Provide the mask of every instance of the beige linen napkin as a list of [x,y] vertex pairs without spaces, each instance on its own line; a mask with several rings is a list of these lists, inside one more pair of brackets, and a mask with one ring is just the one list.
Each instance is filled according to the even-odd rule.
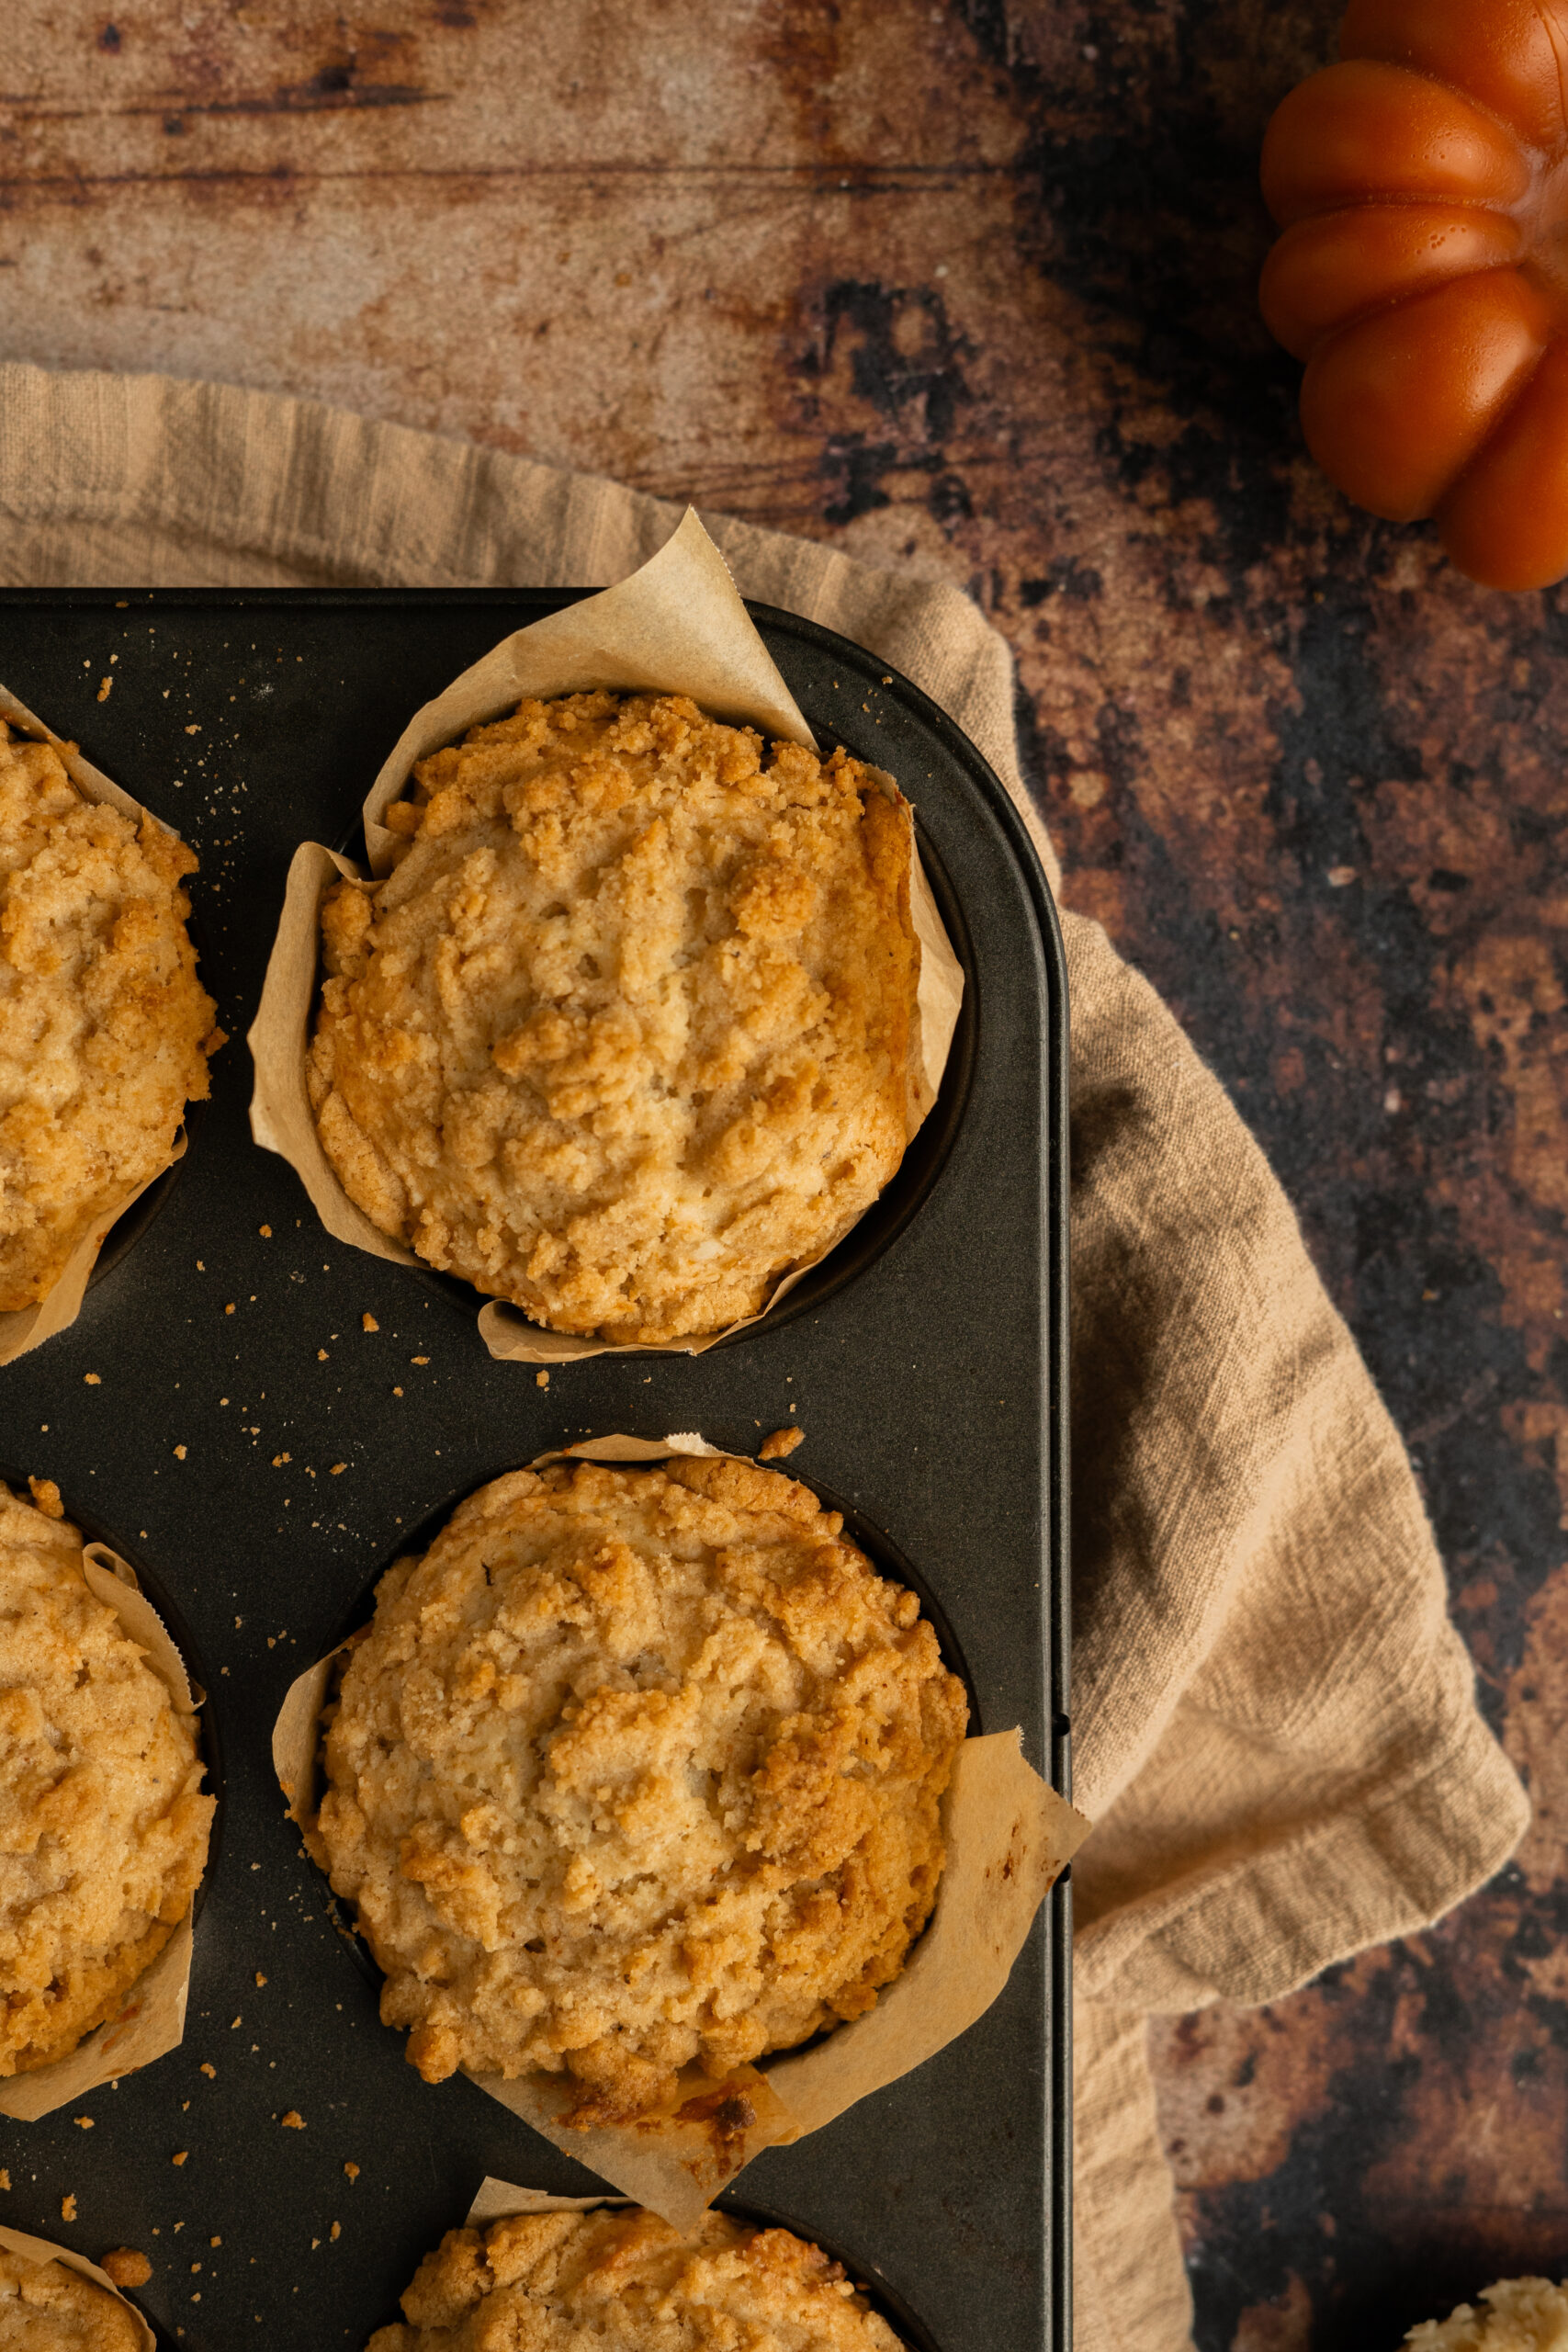
[[[1502,1865],[1529,1817],[1521,1788],[1474,1710],[1470,1663],[1447,1616],[1441,1569],[1398,1435],[1310,1265],[1293,1216],[1249,1134],[1166,1009],[1090,922],[1064,917],[1072,997],[1077,1801],[1100,1825],[1075,1867],[1077,1913],[1077,2345],[1086,2352],[1180,2352],[1190,2314],[1143,2044],[1147,2012],[1277,1997],[1338,1957],[1433,1919]],[[609,483],[278,397],[154,379],[0,368],[0,577],[14,583],[604,585],[645,560],[678,521],[677,509]],[[841,630],[919,683],[977,742],[1020,803],[1054,884],[1058,868],[1017,767],[1009,650],[957,590],[863,568],[831,550],[705,514],[743,591]]]

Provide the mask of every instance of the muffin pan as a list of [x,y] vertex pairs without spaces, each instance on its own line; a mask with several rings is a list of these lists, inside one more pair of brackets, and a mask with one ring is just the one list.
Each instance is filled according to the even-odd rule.
[[[155,2277],[138,2298],[174,2345],[227,2352],[244,2342],[360,2346],[486,2174],[570,2195],[597,2183],[461,2078],[432,2089],[405,2063],[284,1810],[269,1765],[269,1731],[288,1683],[332,1644],[378,1567],[479,1484],[555,1446],[598,1432],[692,1430],[737,1453],[795,1420],[807,1441],[784,1466],[882,1530],[946,1619],[988,1730],[1021,1724],[1026,1755],[1066,1788],[1065,977],[1053,907],[1021,820],[979,753],[929,699],[844,639],[768,606],[751,607],[767,644],[818,735],[893,771],[915,804],[923,855],[968,978],[964,1020],[919,1161],[767,1322],[700,1358],[617,1352],[536,1374],[485,1355],[468,1293],[330,1240],[288,1168],[248,1138],[249,1058],[236,1041],[213,1064],[214,1096],[161,1211],[91,1290],[74,1327],[0,1373],[0,1452],[17,1471],[56,1477],[68,1510],[134,1560],[191,1630],[224,1748],[224,1842],[206,1883],[185,2045],[69,2114],[0,2128],[0,2221],[96,2254],[118,2244],[146,2251]],[[3,592],[0,673],[197,847],[204,978],[236,1040],[254,1013],[290,854],[300,838],[342,839],[408,713],[507,631],[569,600],[557,592]],[[775,2214],[839,2252],[927,2352],[1068,2345],[1068,1892],[1051,1896],[1001,1998],[959,2042],[794,2148],[764,2152],[721,2203]]]

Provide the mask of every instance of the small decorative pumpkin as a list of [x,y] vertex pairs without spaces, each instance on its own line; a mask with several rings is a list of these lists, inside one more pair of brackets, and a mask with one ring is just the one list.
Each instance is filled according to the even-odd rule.
[[1568,573],[1568,0],[1352,0],[1341,28],[1341,61],[1309,78],[1277,109],[1264,142],[1264,197],[1284,232],[1269,255],[1260,288],[1265,319],[1279,341],[1306,363],[1301,409],[1307,443],[1325,470],[1358,503],[1392,521],[1435,515],[1445,548],[1461,571],[1491,586],[1518,590],[1542,586]]

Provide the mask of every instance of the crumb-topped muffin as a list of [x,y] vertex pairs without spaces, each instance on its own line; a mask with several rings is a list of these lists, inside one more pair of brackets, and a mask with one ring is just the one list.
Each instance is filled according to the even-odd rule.
[[148,817],[139,826],[111,806],[91,804],[74,787],[54,746],[15,737],[0,719],[0,1312],[39,1303],[96,1224],[170,1163],[186,1100],[206,1098],[215,1007],[196,977],[196,957],[185,926],[190,904],[180,884],[197,861],[175,835]]
[[57,2261],[33,2264],[0,2246],[0,2352],[141,2352],[146,2338],[132,2311],[107,2290]]
[[534,702],[419,763],[412,790],[384,820],[410,846],[379,887],[339,884],[323,903],[324,984],[308,1076],[319,1135],[347,1194],[377,1226],[428,1261],[560,1331],[643,1344],[709,1333],[762,1310],[781,1276],[844,1233],[897,1170],[908,1135],[919,950],[910,920],[908,819],[858,763],[716,722],[683,697],[592,694]]
[[563,2120],[585,2127],[669,2110],[681,2069],[695,2061],[713,2078],[870,2009],[931,1914],[943,1857],[938,1806],[966,1725],[966,1701],[912,1594],[880,1577],[809,1491],[780,1475],[728,1460],[685,1459],[644,1471],[566,1464],[500,1478],[463,1503],[424,1557],[400,1560],[380,1582],[373,1625],[349,1658],[324,1746],[327,1782],[317,1824],[334,1890],[350,1900],[386,1981],[382,2019],[411,2030],[407,2054],[422,2074],[570,2072],[576,2098]]
[[407,2323],[378,2330],[367,2352],[484,2352],[505,2346],[544,2352],[901,2352],[898,2338],[822,2250],[781,2229],[760,2230],[711,2211],[684,2234],[643,2210],[524,2215],[497,2222],[485,2230],[453,2230],[423,2263],[401,2301]]
[[109,2016],[187,1915],[206,1859],[214,1800],[199,1791],[203,1771],[194,1721],[176,1713],[168,1687],[85,1581],[80,1532],[18,1499],[0,1484],[0,2076],[33,2069],[64,2056]]
[[1410,2330],[1404,2342],[1416,2352],[1568,2352],[1568,2288],[1537,2277],[1501,2281],[1482,2290],[1481,2308],[1461,2304],[1446,2320],[1424,2322]]

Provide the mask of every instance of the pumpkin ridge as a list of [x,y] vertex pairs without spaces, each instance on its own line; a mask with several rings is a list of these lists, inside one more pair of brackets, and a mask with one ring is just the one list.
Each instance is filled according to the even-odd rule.
[[1568,140],[1568,66],[1555,17],[1537,0],[1533,11],[1551,47],[1557,75],[1560,108],[1562,116],[1564,138]]
[[1506,428],[1518,405],[1532,386],[1551,354],[1561,346],[1563,339],[1560,334],[1550,340],[1520,379],[1508,390],[1485,435],[1449,481],[1431,511],[1432,517],[1439,517],[1442,509],[1477,467]]
[[[1496,275],[1499,271],[1517,270],[1521,265],[1517,258],[1463,270],[1445,280],[1410,286],[1391,296],[1372,300],[1325,330],[1313,348],[1312,358],[1327,350],[1339,335],[1381,315],[1390,314],[1404,306],[1443,290],[1445,287],[1462,280],[1472,282]],[[1540,358],[1562,338],[1553,335],[1543,347]],[[1530,370],[1531,379],[1541,362],[1539,358]]]

